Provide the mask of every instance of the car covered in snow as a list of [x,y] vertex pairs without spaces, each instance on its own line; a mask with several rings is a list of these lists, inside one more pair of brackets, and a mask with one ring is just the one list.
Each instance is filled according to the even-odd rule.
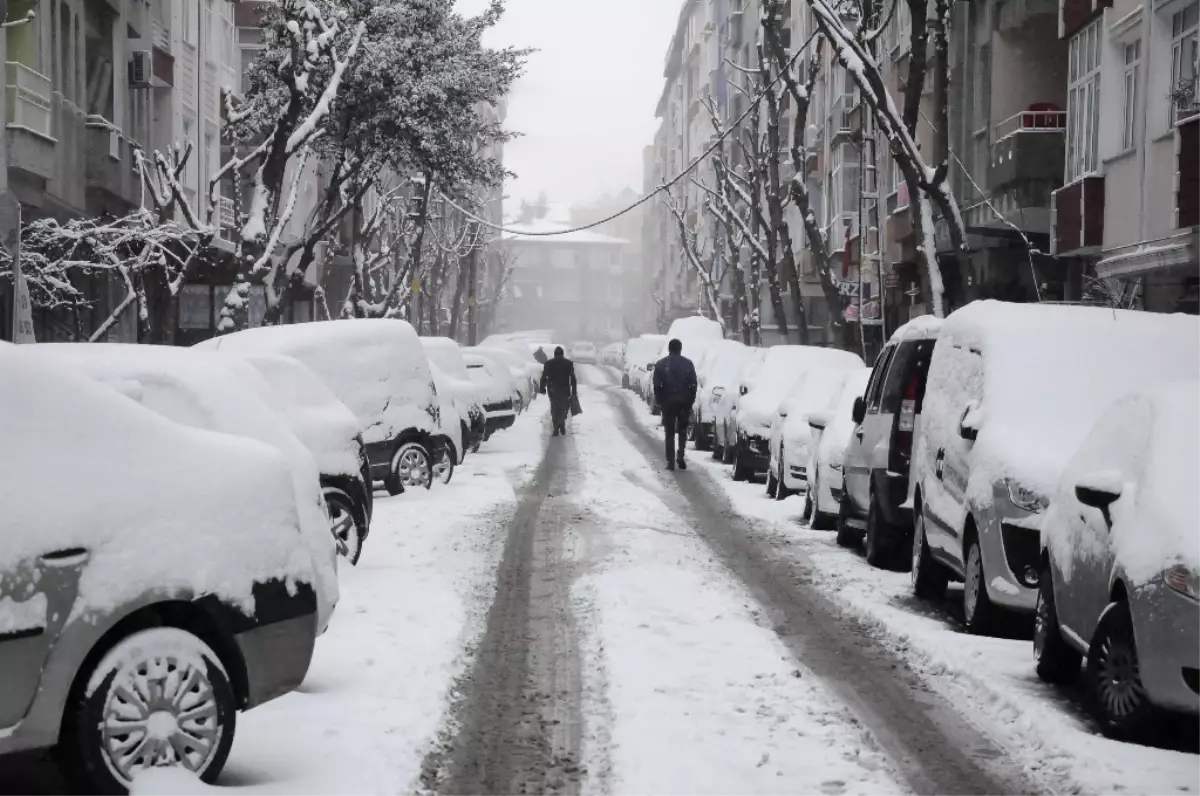
[[912,319],[894,332],[876,359],[868,389],[852,411],[856,427],[845,454],[843,506],[840,511],[837,541],[844,546],[857,545],[865,539],[866,557],[873,566],[902,569],[908,562],[908,541],[911,537],[913,484],[910,473],[913,444],[920,431],[927,377],[942,320],[926,315]]
[[1033,615],[1038,591],[1042,516],[1067,464],[1103,411],[1133,387],[1148,387],[1168,381],[1200,378],[1200,319],[1193,316],[1156,314],[1096,307],[1012,304],[989,300],[975,302],[954,312],[943,324],[934,350],[925,393],[923,421],[913,460],[915,530],[911,546],[914,593],[921,597],[940,596],[950,578],[964,579],[964,622],[972,632],[985,633],[1004,623],[1007,613]]
[[373,507],[373,492],[369,464],[357,421],[353,413],[339,401],[318,377],[296,359],[280,355],[252,354],[240,358],[255,369],[269,386],[283,417],[295,435],[314,457],[340,553],[352,564],[356,564],[368,534]]
[[809,468],[810,483],[806,493],[805,516],[809,519],[810,527],[816,530],[827,530],[835,527],[841,508],[844,485],[845,453],[856,429],[853,417],[854,404],[864,396],[873,371],[863,368],[846,374],[840,393],[829,410],[809,413],[808,420],[814,439],[812,460]]
[[705,350],[702,371],[698,370],[698,390],[692,417],[694,429],[692,433],[697,450],[707,451],[712,449],[715,439],[715,424],[718,408],[723,398],[736,389],[735,382],[743,365],[752,354],[753,350],[739,341],[722,340],[714,343]]
[[601,363],[609,367],[621,369],[624,363],[624,343],[611,343],[601,348],[600,359]]
[[714,419],[714,457],[726,464],[732,464],[736,453],[736,416],[742,397],[746,395],[763,364],[770,348],[748,348],[748,355],[732,381],[732,389],[723,391],[719,399],[713,407]]
[[665,335],[647,334],[629,340],[625,345],[622,387],[633,390],[644,396],[644,384],[652,370],[658,353],[666,341]]
[[510,369],[500,362],[477,353],[474,348],[467,348],[461,353],[470,379],[476,385],[485,413],[486,435],[489,437],[497,431],[511,427],[515,421],[521,400]]
[[475,354],[489,359],[509,371],[517,396],[517,409],[522,412],[531,405],[537,395],[541,372],[541,367],[533,358],[517,354],[505,347],[474,347],[468,350]]
[[359,551],[364,539],[355,537],[358,528],[334,528],[349,537],[335,540],[314,457],[292,431],[269,384],[246,362],[207,351],[163,346],[104,343],[42,343],[29,347],[28,352],[52,365],[84,375],[106,385],[151,410],[179,424],[200,429],[250,438],[276,448],[285,458],[291,471],[300,529],[313,565],[319,612],[319,630],[324,633],[339,598],[336,559],[338,547],[346,544]]
[[456,404],[456,409],[464,420],[463,438],[464,450],[475,452],[487,435],[485,412],[480,388],[471,379],[459,344],[450,338],[442,337],[420,337],[421,341],[433,369],[439,395],[449,394]]
[[595,364],[597,361],[597,351],[595,345],[589,341],[576,341],[571,344],[566,356],[578,364]]
[[867,368],[859,355],[835,349],[804,347],[809,349],[802,361],[800,375],[784,400],[780,402],[770,429],[770,458],[766,488],[769,496],[782,500],[808,488],[808,469],[812,455],[812,430],[808,422],[811,413],[828,410],[837,398],[848,375]]
[[1084,656],[1090,705],[1106,735],[1138,740],[1157,724],[1159,708],[1195,715],[1200,712],[1200,530],[1200,503],[1196,498],[1200,469],[1200,382],[1189,381],[1138,391],[1117,401],[1102,415],[1068,463],[1041,524],[1042,555],[1038,586],[1034,647],[1039,677],[1055,684],[1075,680]]
[[413,328],[406,321],[387,319],[347,319],[321,322],[255,328],[231,333],[200,343],[198,347],[243,353],[271,353],[289,355],[306,364],[357,417],[369,460],[373,481],[382,482],[390,494],[400,494],[407,488],[432,485],[434,463],[448,455],[456,465],[463,449],[458,421],[443,423],[428,359]]
[[153,766],[181,766],[209,784],[218,777],[233,746],[236,715],[297,689],[307,674],[317,635],[317,603],[312,560],[301,537],[292,472],[280,449],[245,436],[215,433],[177,423],[94,380],[67,371],[46,357],[0,342],[0,439],[0,499],[5,507],[0,536],[0,756],[54,749],[72,786],[82,793],[124,793],[141,770]]

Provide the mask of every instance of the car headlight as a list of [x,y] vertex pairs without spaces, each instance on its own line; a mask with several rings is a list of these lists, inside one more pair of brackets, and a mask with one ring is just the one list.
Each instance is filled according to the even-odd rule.
[[1048,499],[1036,492],[1024,486],[1012,479],[1006,479],[1005,484],[1007,489],[1009,501],[1016,507],[1028,512],[1037,513],[1045,510],[1048,506]]
[[1181,564],[1177,564],[1162,572],[1163,582],[1169,588],[1194,600],[1200,600],[1200,573],[1193,571]]

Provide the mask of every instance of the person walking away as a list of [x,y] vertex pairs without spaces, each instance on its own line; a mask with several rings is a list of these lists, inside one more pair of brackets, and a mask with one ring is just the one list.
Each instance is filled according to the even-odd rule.
[[566,435],[566,420],[573,400],[577,399],[577,384],[573,362],[565,357],[563,348],[560,346],[555,348],[553,357],[544,365],[539,391],[548,395],[551,406],[551,415],[553,427],[553,436]]
[[658,361],[654,367],[653,387],[656,400],[661,408],[665,437],[665,448],[668,470],[673,470],[677,466],[681,469],[685,469],[686,434],[697,391],[697,378],[693,362],[682,355],[682,341],[673,338],[668,345],[668,356]]
[[547,363],[548,359],[543,349],[540,345],[534,349],[533,356],[536,361],[544,366]]

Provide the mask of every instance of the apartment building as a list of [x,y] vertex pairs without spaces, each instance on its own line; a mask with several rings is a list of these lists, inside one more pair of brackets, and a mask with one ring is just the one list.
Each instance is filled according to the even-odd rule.
[[1067,149],[1064,186],[1053,195],[1053,247],[1060,256],[1078,258],[1134,305],[1150,311],[1197,313],[1200,272],[1200,84],[1200,0],[1060,0],[1058,7],[1058,36],[1069,51]]
[[[9,20],[34,12],[31,22],[8,28],[0,39],[5,51],[5,173],[8,189],[20,203],[24,222],[49,216],[61,220],[124,215],[145,201],[134,152],[148,154],[189,142],[194,149],[182,178],[186,196],[200,208],[209,178],[230,154],[222,139],[222,90],[242,91],[245,68],[264,45],[258,19],[268,0],[9,0]],[[167,331],[160,339],[187,344],[214,334],[222,301],[234,279],[230,264],[220,261],[205,267],[174,301],[167,301],[168,315],[154,320]],[[86,339],[125,297],[125,285],[106,275],[79,278],[78,286],[91,300],[76,307],[34,312],[38,340]],[[231,183],[223,187],[217,215],[223,252],[231,254],[235,223]],[[106,336],[113,341],[137,341],[138,326],[132,308]],[[318,180],[306,180],[297,225],[315,199]],[[289,314],[289,321],[311,318],[312,300],[301,300]],[[252,321],[262,318],[266,298],[260,288],[252,296]],[[12,299],[0,296],[0,315],[7,316]]]

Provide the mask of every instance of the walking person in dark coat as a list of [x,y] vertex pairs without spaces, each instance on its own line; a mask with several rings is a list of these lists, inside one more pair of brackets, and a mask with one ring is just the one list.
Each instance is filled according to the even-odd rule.
[[[682,341],[673,338],[668,345],[668,356],[658,361],[655,366],[653,378],[653,387],[656,400],[661,409],[665,436],[665,448],[668,470],[673,470],[677,466],[681,469],[685,469],[686,432],[689,424],[691,410],[697,394],[697,378],[693,362],[682,355]],[[676,448],[676,435],[679,439]]]
[[553,436],[566,435],[566,419],[570,411],[572,402],[577,396],[577,384],[573,362],[565,357],[563,347],[555,347],[554,356],[544,366],[540,386],[540,392],[548,394],[551,405],[551,414],[553,426]]

